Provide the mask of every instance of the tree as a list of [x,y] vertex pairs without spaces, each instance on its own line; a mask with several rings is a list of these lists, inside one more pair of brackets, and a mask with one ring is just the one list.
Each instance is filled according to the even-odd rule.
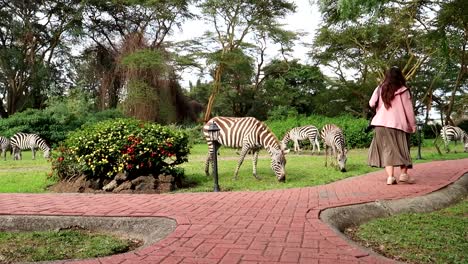
[[[126,83],[125,72],[119,65],[122,58],[122,44],[128,43],[127,39],[132,39],[139,34],[144,41],[145,48],[165,54],[164,64],[174,64],[173,54],[168,52],[165,40],[175,26],[180,26],[183,21],[193,16],[189,9],[190,0],[173,0],[165,1],[143,0],[104,1],[98,0],[91,0],[86,2],[84,11],[85,31],[87,36],[94,42],[93,46],[87,49],[87,53],[93,53],[96,60],[91,64],[100,83],[97,93],[100,99],[100,109],[115,108],[120,100],[119,95],[125,92]],[[130,49],[135,51],[134,47],[126,47]]]
[[325,79],[318,66],[304,65],[295,60],[288,62],[278,60],[274,60],[265,67],[264,70],[266,77],[262,87],[262,95],[257,97],[258,98],[265,101],[268,110],[283,106],[289,106],[296,109],[297,113],[308,115],[319,112],[320,105],[329,103],[315,100],[317,95],[324,92],[325,88]]
[[249,33],[259,33],[259,35],[268,36],[274,35],[276,31],[281,28],[277,21],[288,13],[294,11],[294,4],[287,1],[280,0],[276,1],[252,0],[247,1],[233,0],[228,1],[214,0],[206,0],[201,3],[202,12],[205,17],[214,27],[214,32],[208,32],[206,35],[211,41],[217,45],[215,53],[219,54],[217,62],[214,67],[213,86],[207,105],[204,121],[209,120],[215,99],[221,88],[222,84],[222,77],[226,67],[224,60],[226,55],[234,51],[245,47]]
[[[375,0],[367,1],[345,0],[318,0],[326,23],[317,36],[314,58],[319,62],[333,68],[343,86],[349,86],[349,72],[353,72],[358,87],[368,87],[359,98],[368,98],[372,90],[382,77],[385,68],[395,65],[400,66],[410,83],[418,112],[422,113],[425,109],[427,118],[433,102],[437,103],[439,108],[444,112],[448,123],[454,123],[449,119],[457,96],[467,92],[460,89],[466,86],[466,65],[467,15],[463,11],[464,1],[459,0],[449,1],[419,1]],[[443,99],[449,94],[448,99]]]
[[4,118],[22,109],[26,106],[35,107],[42,107],[47,97],[47,93],[66,85],[62,70],[68,51],[65,45],[65,39],[74,35],[81,22],[81,8],[80,1],[72,0],[19,1],[0,0],[0,91],[3,99],[0,108],[0,115]]

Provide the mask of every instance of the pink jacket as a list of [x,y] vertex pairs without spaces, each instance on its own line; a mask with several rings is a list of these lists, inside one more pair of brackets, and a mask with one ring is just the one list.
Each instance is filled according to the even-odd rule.
[[371,107],[375,106],[378,96],[380,96],[378,105],[376,110],[376,114],[372,120],[371,125],[376,126],[381,126],[398,129],[404,131],[408,133],[416,133],[416,122],[414,113],[413,106],[408,88],[403,86],[395,92],[395,96],[391,103],[391,107],[388,109],[385,108],[382,98],[377,92],[379,90],[378,87],[375,89],[369,103]]

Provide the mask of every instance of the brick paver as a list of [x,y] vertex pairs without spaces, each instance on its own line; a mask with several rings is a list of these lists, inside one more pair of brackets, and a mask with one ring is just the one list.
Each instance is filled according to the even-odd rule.
[[175,231],[159,242],[137,251],[102,258],[58,263],[104,263],[108,264],[151,263],[237,263],[386,263],[391,261],[370,255],[366,252],[346,242],[318,218],[321,210],[332,207],[388,199],[395,199],[419,196],[435,191],[455,181],[468,171],[468,159],[440,161],[415,165],[411,173],[417,180],[416,184],[387,186],[385,174],[381,171],[347,179],[322,186],[281,190],[254,192],[193,193],[156,195],[106,194],[0,194],[0,214],[25,215],[122,216],[162,216],[174,219],[178,222]]

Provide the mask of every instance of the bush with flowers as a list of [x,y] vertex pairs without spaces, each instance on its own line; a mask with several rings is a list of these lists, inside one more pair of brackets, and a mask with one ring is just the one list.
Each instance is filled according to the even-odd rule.
[[89,178],[113,178],[118,172],[126,172],[133,177],[152,174],[179,175],[180,171],[175,166],[186,161],[189,153],[188,136],[182,131],[172,129],[158,124],[131,119],[114,119],[87,126],[69,134],[67,138],[54,157],[52,166],[54,175],[61,179],[68,179],[85,174]]

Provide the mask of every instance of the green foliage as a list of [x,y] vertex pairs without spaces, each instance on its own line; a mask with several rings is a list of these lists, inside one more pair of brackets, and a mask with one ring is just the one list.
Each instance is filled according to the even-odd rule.
[[298,117],[298,114],[297,109],[291,106],[286,106],[280,105],[282,106],[277,106],[272,109],[273,110],[268,111],[268,120],[284,120],[288,119],[293,118],[293,119]]
[[298,113],[308,115],[314,113],[318,113],[317,110],[323,104],[329,103],[326,101],[318,101],[314,100],[317,94],[325,90],[325,79],[319,68],[315,66],[301,64],[296,60],[289,62],[275,60],[264,68],[265,73],[265,77],[261,93],[257,94],[256,99],[266,103],[268,110],[280,106],[295,108]]
[[83,128],[70,134],[63,146],[55,156],[53,161],[54,175],[61,179],[65,179],[76,176],[77,169],[89,177],[99,178],[112,177],[117,173],[127,171],[131,176],[136,176],[152,174],[156,175],[163,174],[176,174],[175,166],[186,161],[189,152],[187,135],[180,131],[172,130],[167,127],[152,123],[147,123],[131,119],[118,119],[100,122]]
[[345,138],[346,144],[348,148],[362,148],[369,147],[372,140],[373,133],[365,133],[364,130],[368,125],[368,121],[363,118],[358,118],[348,115],[337,117],[329,117],[314,115],[309,116],[298,116],[295,118],[289,118],[281,120],[267,120],[266,122],[278,138],[281,139],[287,131],[295,127],[307,125],[315,125],[319,130],[326,124],[335,124],[341,128],[342,128]]
[[457,124],[457,126],[464,130],[464,131],[468,133],[468,120],[465,120]]
[[107,110],[99,112],[93,112],[92,100],[84,93],[77,91],[72,91],[68,97],[58,97],[49,99],[47,108],[43,110],[33,109],[28,109],[22,112],[19,112],[5,119],[0,119],[0,131],[2,131],[2,136],[9,137],[13,136],[16,132],[32,133],[36,133],[46,140],[49,144],[54,145],[64,140],[69,132],[78,129],[83,125],[108,119],[120,118],[124,115],[119,111],[115,109]]
[[28,108],[41,108],[48,96],[57,93],[63,94],[64,90],[68,85],[68,79],[63,67],[68,61],[68,48],[64,40],[65,35],[70,44],[76,35],[72,32],[79,26],[81,19],[80,1],[68,0],[61,1],[31,1],[27,2],[17,1],[2,2],[2,10],[0,14],[0,22],[2,41],[0,41],[0,92],[6,100],[2,100],[0,107],[0,114],[3,118]]
[[0,119],[0,131],[2,131],[2,136],[9,137],[13,136],[17,132],[31,133],[35,133],[39,135],[43,138],[49,141],[53,140],[56,135],[54,133],[51,129],[51,125],[55,123],[54,118],[43,111],[34,109],[28,109],[28,110],[15,114],[6,119]]
[[132,69],[138,69],[142,70],[149,69],[154,69],[163,71],[165,68],[165,60],[163,56],[159,50],[142,49],[144,50],[138,50],[128,55],[123,58],[121,63],[126,66]]

